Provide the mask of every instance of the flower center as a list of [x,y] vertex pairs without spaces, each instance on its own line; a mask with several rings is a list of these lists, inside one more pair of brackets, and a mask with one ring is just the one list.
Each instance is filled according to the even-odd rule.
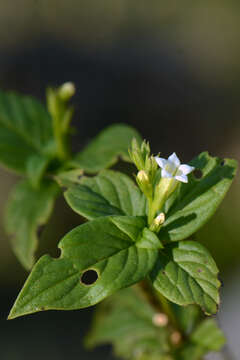
[[178,169],[175,165],[174,163],[170,162],[168,162],[165,167],[165,170],[173,176],[175,176],[176,173]]

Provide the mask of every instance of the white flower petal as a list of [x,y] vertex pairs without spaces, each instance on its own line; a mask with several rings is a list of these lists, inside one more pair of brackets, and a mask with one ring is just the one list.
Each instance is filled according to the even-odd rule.
[[167,171],[164,169],[162,169],[161,174],[162,178],[173,178],[172,174],[171,174]]
[[168,161],[169,161],[174,164],[177,169],[180,165],[180,161],[175,152],[173,154],[168,157]]
[[195,168],[186,164],[181,164],[183,165],[180,165],[178,170],[179,170],[185,175],[186,175],[192,172]]
[[165,165],[166,167],[167,161],[167,160],[163,158],[159,157],[156,156],[155,159],[158,164],[160,168],[164,169]]
[[176,171],[175,176],[180,176],[184,175],[182,171],[178,168],[177,173]]
[[179,181],[184,183],[188,183],[188,177],[186,175],[182,174],[183,175],[178,175],[174,177],[175,179]]

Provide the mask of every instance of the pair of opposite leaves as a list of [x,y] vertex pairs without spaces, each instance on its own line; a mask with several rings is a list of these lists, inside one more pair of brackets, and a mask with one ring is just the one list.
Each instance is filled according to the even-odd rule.
[[[61,255],[59,259],[54,259],[47,255],[42,257],[34,267],[11,311],[9,318],[48,309],[77,309],[93,305],[120,289],[131,285],[150,275],[154,287],[170,300],[180,305],[195,303],[200,305],[207,314],[216,313],[219,302],[218,290],[221,284],[217,278],[218,270],[214,261],[206,249],[198,243],[191,241],[179,241],[187,238],[201,227],[215,211],[230,186],[236,171],[236,161],[226,159],[223,164],[220,159],[210,157],[207,153],[202,153],[189,164],[202,171],[202,177],[198,180],[192,175],[188,184],[182,184],[165,205],[167,219],[158,236],[150,231],[145,224],[146,204],[143,196],[133,182],[125,175],[107,170],[92,178],[83,177],[78,184],[72,183],[71,174],[68,180],[66,173],[59,181],[68,186],[65,196],[69,205],[77,212],[91,221],[79,226],[68,233],[60,242]],[[93,284],[88,286],[83,283],[82,277],[91,268],[99,276]]]

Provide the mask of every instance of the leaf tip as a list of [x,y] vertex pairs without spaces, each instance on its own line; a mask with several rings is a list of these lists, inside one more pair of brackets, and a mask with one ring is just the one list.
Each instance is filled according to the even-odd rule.
[[14,305],[10,311],[9,316],[8,314],[7,320],[12,320],[22,315],[17,313],[19,312],[16,312],[15,307]]
[[15,303],[9,313],[7,320],[13,320],[19,317],[21,317],[27,315],[32,314],[39,311],[43,311],[45,309],[37,309],[39,308],[33,309],[33,308],[27,311],[25,310],[24,312],[24,308],[21,308],[18,303],[18,298]]

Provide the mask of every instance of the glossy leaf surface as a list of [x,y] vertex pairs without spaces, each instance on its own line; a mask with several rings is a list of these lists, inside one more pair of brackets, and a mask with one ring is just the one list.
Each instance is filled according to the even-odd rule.
[[169,245],[161,251],[151,276],[155,289],[164,295],[169,300],[179,305],[183,305],[196,304],[200,305],[203,310],[206,314],[213,314],[217,312],[219,301],[219,295],[218,291],[221,284],[217,277],[218,271],[216,264],[209,253],[201,244],[191,241],[182,241],[175,244]]
[[[54,259],[47,255],[42,257],[34,267],[19,296],[10,314],[11,318],[43,310],[53,309],[66,310],[84,308],[95,304],[119,289],[129,286],[141,280],[151,271],[157,258],[158,252],[156,248],[146,248],[138,247],[138,242],[141,237],[142,231],[145,226],[145,221],[141,217],[112,216],[94,220],[77,227],[67,234],[60,242],[61,255],[59,259]],[[97,279],[87,286],[82,279],[90,270],[97,275]]]
[[76,212],[90,220],[101,216],[114,215],[118,215],[141,216],[146,214],[146,204],[145,197],[134,183],[127,175],[111,170],[103,170],[100,174],[94,177],[82,177],[80,184],[74,184],[65,192],[65,197],[70,207]]
[[126,161],[130,161],[128,153],[128,149],[130,146],[132,139],[135,138],[141,143],[141,138],[137,131],[133,128],[127,125],[123,124],[114,124],[105,129],[94,139],[90,143],[90,144],[79,153],[72,162],[73,165],[78,167],[89,173],[95,173],[105,168],[112,166],[117,161],[119,156]]
[[189,175],[189,182],[186,184],[180,184],[180,187],[166,205],[166,221],[160,231],[159,236],[160,239],[165,242],[176,241],[184,239],[191,235],[207,222],[214,213],[224,197],[231,184],[236,173],[237,163],[235,160],[225,159],[223,163],[222,159],[210,157],[207,152],[203,152],[189,164],[200,171],[201,178],[197,179],[193,174]]

